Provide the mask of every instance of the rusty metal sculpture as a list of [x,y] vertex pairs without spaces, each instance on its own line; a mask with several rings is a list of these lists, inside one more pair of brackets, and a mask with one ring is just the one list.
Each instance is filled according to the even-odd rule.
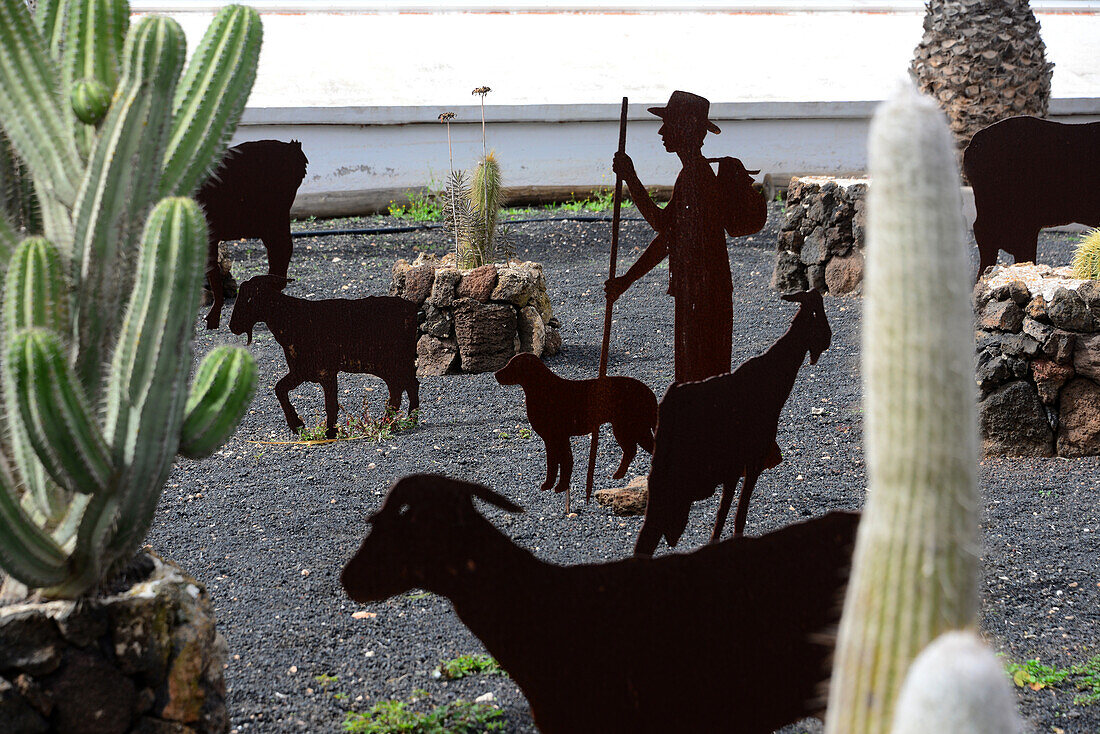
[[611,423],[614,436],[623,453],[622,459],[613,477],[618,479],[624,476],[639,447],[652,455],[654,446],[654,432],[657,422],[657,400],[650,388],[638,380],[623,376],[605,376],[594,379],[572,380],[555,375],[535,354],[521,353],[514,356],[507,365],[494,374],[501,385],[519,385],[524,391],[527,414],[533,431],[543,439],[547,454],[547,477],[540,489],[547,490],[553,485],[555,492],[568,491],[574,464],[570,441],[571,436],[587,435],[599,430],[604,423]]
[[736,538],[686,554],[567,567],[546,563],[512,542],[474,508],[473,498],[513,513],[523,509],[486,487],[438,476],[416,475],[399,480],[370,520],[371,530],[341,574],[341,584],[354,602],[377,602],[419,587],[448,598],[461,621],[475,634],[524,692],[539,730],[547,734],[709,732],[766,733],[821,711],[832,643],[829,631],[837,624],[858,521],[857,514],[836,512],[756,538]]
[[[612,303],[635,282],[668,256],[669,262],[669,292],[675,299],[675,382],[694,381],[729,371],[732,351],[732,285],[725,235],[740,236],[759,231],[767,219],[766,202],[752,187],[751,173],[736,158],[706,159],[700,151],[707,131],[717,134],[721,130],[708,119],[709,103],[704,97],[675,90],[666,106],[648,109],[664,121],[659,131],[667,151],[678,154],[683,165],[668,205],[662,209],[654,203],[636,173],[630,157],[624,152],[615,153],[613,171],[627,184],[636,207],[656,233],[656,237],[624,275],[607,279],[604,290]],[[720,164],[717,176],[710,165],[716,160]]]
[[289,391],[306,381],[321,384],[325,398],[327,438],[335,438],[339,404],[337,398],[337,377],[339,372],[373,374],[385,382],[389,392],[387,407],[393,412],[400,408],[403,392],[408,394],[410,417],[419,405],[419,383],[416,376],[417,305],[402,298],[385,296],[354,299],[305,300],[282,294],[287,280],[271,274],[253,277],[240,286],[229,327],[234,334],[247,334],[250,345],[255,324],[263,321],[283,348],[289,371],[274,387],[291,431],[299,431],[305,425],[289,401]]
[[973,188],[977,216],[973,228],[980,259],[978,277],[997,260],[998,251],[1003,249],[1018,262],[1035,261],[1040,228],[1074,223],[1100,227],[1100,188],[1091,184],[1100,169],[1100,123],[1066,124],[1021,115],[994,123],[975,134],[963,154],[963,170]]
[[750,498],[759,474],[779,464],[782,458],[776,439],[779,418],[807,352],[812,365],[831,344],[831,331],[819,292],[814,290],[781,296],[785,300],[801,304],[787,332],[763,354],[749,359],[732,373],[697,382],[671,385],[661,400],[652,464],[648,482],[649,495],[645,519],[636,542],[635,554],[650,556],[664,536],[673,548],[685,530],[692,503],[711,497],[719,483],[724,488],[710,542],[719,541],[738,481],[744,476],[734,523],[734,537],[743,535]]
[[209,241],[205,274],[213,294],[213,304],[206,317],[207,329],[218,328],[224,300],[222,274],[218,264],[218,245],[221,241],[245,238],[260,238],[266,248],[270,274],[286,278],[292,251],[290,224],[290,210],[299,187],[304,178],[308,162],[298,141],[261,140],[248,142],[229,148],[218,167],[194,196],[206,213]]

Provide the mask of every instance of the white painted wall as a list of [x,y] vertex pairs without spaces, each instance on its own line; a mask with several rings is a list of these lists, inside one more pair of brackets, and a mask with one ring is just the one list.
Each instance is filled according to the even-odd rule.
[[[914,1],[763,0],[753,3],[663,0],[660,7],[613,2],[571,13],[565,3],[439,0],[430,3],[335,0],[268,0],[252,3],[262,10],[265,38],[258,78],[235,141],[264,138],[301,139],[311,165],[299,196],[299,211],[348,212],[383,205],[406,189],[445,179],[448,167],[445,129],[435,120],[441,111],[455,111],[459,118],[453,128],[455,166],[467,169],[481,150],[480,111],[469,91],[480,84],[493,87],[486,106],[489,143],[500,157],[508,186],[575,187],[579,193],[611,183],[610,160],[616,144],[619,101],[624,94],[632,100],[627,146],[645,183],[670,186],[678,169],[675,158],[663,151],[647,106],[663,103],[675,88],[708,96],[722,135],[708,137],[708,155],[738,155],[749,168],[775,173],[846,173],[865,169],[865,136],[871,109],[902,80],[922,31],[923,3]],[[1100,36],[1100,2],[1034,0],[1054,70],[1055,114],[1081,121],[1100,118],[1100,61],[1094,39]],[[135,10],[170,10],[195,44],[219,2],[146,2],[135,2]]]

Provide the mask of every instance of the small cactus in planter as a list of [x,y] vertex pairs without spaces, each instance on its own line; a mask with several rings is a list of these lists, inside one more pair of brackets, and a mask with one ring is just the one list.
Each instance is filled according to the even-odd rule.
[[[886,734],[892,730],[899,693],[910,665],[924,647],[946,631],[975,628],[978,608],[977,427],[973,375],[974,336],[959,182],[951,139],[943,116],[935,105],[909,89],[877,110],[870,133],[869,154],[874,183],[868,198],[868,236],[863,348],[869,493],[860,528],[837,644],[825,731],[847,734]],[[924,731],[907,720],[894,731]],[[954,731],[987,731],[971,723]]]
[[1080,240],[1077,245],[1071,267],[1073,278],[1092,280],[1100,280],[1100,228],[1095,228],[1088,231]]
[[0,564],[11,577],[51,597],[74,598],[84,595],[128,561],[143,540],[175,456],[206,456],[227,440],[249,404],[256,377],[255,363],[245,351],[224,346],[206,356],[189,391],[191,347],[206,248],[206,225],[200,208],[188,197],[216,164],[237,124],[255,76],[261,37],[258,13],[239,5],[220,10],[184,70],[184,33],[172,19],[146,16],[127,32],[129,8],[125,0],[41,0],[33,17],[23,0],[0,0],[0,124],[33,178],[45,236],[16,241],[15,229],[0,217],[0,249],[6,272],[2,311],[4,419],[10,431],[11,457],[0,456]]

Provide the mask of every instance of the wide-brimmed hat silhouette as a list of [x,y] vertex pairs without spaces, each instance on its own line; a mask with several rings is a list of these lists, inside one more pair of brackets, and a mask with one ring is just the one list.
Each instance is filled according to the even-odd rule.
[[649,112],[665,120],[671,119],[679,121],[694,120],[705,125],[708,131],[717,134],[721,132],[720,128],[708,119],[709,113],[709,99],[688,92],[677,90],[672,93],[666,106],[648,108]]

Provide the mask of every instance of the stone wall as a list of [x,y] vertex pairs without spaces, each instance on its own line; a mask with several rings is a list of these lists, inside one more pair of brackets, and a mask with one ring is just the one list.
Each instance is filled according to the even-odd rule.
[[216,630],[209,596],[204,586],[174,564],[144,552],[126,571],[133,585],[110,595],[76,600],[0,605],[0,730],[8,734],[41,734],[45,732],[96,732],[102,734],[169,732],[176,734],[222,734],[229,730],[223,670],[226,662],[226,642]]
[[975,287],[977,357],[976,378],[980,393],[979,414],[984,453],[991,455],[1080,457],[1100,454],[1100,282],[1071,279],[1067,269],[1027,264],[994,267]]
[[865,208],[865,197],[868,186],[867,179],[836,179],[824,177],[791,178],[786,201],[786,218],[777,237],[777,255],[771,283],[772,287],[784,293],[814,288],[837,295],[847,293],[860,293],[862,284]]
[[439,259],[433,254],[421,253],[411,265],[403,259],[394,264],[390,294],[416,302],[419,306],[418,375],[440,375],[453,372],[485,372],[500,369],[518,352],[531,352],[541,357],[550,357],[561,348],[560,324],[553,314],[540,263],[514,261],[506,264],[492,264],[465,271],[455,268],[453,252]]

